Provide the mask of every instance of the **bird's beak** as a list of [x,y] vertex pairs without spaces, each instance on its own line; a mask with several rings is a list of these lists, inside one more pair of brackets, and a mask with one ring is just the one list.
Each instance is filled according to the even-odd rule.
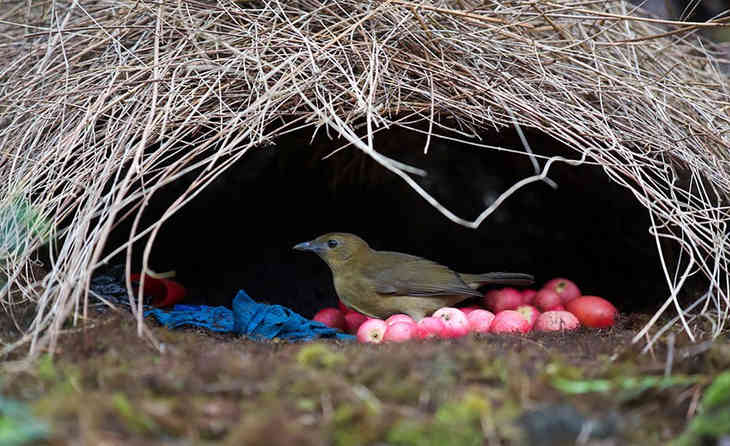
[[303,242],[298,244],[293,247],[294,250],[305,251],[309,251],[316,252],[320,250],[318,244],[307,241],[308,242]]

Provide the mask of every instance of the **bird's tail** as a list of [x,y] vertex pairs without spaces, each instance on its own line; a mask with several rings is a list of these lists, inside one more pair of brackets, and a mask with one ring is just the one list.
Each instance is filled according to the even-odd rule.
[[528,286],[534,283],[534,278],[532,275],[520,273],[496,272],[489,272],[491,273],[477,274],[459,274],[463,281],[470,287],[475,289],[487,284],[508,285]]

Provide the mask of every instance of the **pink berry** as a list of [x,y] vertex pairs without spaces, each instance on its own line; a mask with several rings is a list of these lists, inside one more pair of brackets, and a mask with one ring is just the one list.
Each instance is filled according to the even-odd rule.
[[528,322],[522,314],[513,310],[505,310],[495,315],[495,318],[492,323],[490,331],[494,333],[524,333],[528,332],[530,328]]
[[543,289],[549,289],[555,291],[561,299],[561,304],[564,305],[581,295],[581,291],[575,283],[565,278],[556,278],[547,282],[543,287]]
[[387,325],[384,320],[376,319],[369,319],[361,324],[357,332],[357,340],[364,343],[374,343],[378,344],[383,342],[385,334],[387,330]]
[[580,325],[579,321],[572,313],[565,311],[548,311],[539,315],[534,328],[537,331],[555,331],[572,330],[577,329]]
[[597,296],[582,296],[572,300],[566,304],[567,310],[571,313],[585,326],[593,328],[605,328],[614,325],[618,313],[616,308],[607,300]]
[[525,289],[521,291],[523,301],[522,303],[526,305],[532,305],[536,294],[537,294],[537,291],[533,289]]
[[416,336],[420,339],[437,338],[442,337],[445,329],[445,326],[442,319],[434,317],[426,317],[417,322],[418,330]]
[[535,307],[531,305],[522,305],[515,310],[520,313],[528,322],[530,330],[534,325],[540,314],[540,311]]
[[346,322],[347,332],[353,334],[357,333],[359,327],[369,318],[365,315],[357,312],[351,311],[346,313],[344,317]]
[[523,303],[523,300],[521,292],[513,288],[504,288],[494,293],[488,293],[485,295],[484,306],[495,313],[506,310],[513,310]]
[[470,306],[468,307],[462,307],[458,309],[461,311],[468,317],[468,316],[473,310],[482,309],[476,306]]
[[324,308],[315,314],[313,320],[323,323],[329,327],[334,328],[341,330],[346,330],[346,322],[343,313],[337,308]]
[[433,317],[441,319],[445,326],[443,337],[448,338],[455,338],[465,336],[469,330],[469,325],[467,317],[458,308],[444,307],[434,312]]
[[535,296],[533,303],[539,310],[544,311],[548,311],[552,310],[557,306],[562,304],[561,298],[554,290],[544,288],[539,290]]
[[475,309],[468,314],[467,318],[469,322],[469,328],[471,332],[480,333],[488,333],[495,316],[495,315],[487,310],[479,309]]
[[414,319],[411,317],[405,314],[394,314],[387,318],[385,321],[387,325],[391,325],[397,322],[402,322],[415,323]]
[[417,331],[417,325],[412,322],[395,322],[387,327],[384,337],[384,341],[389,342],[403,342],[416,337]]

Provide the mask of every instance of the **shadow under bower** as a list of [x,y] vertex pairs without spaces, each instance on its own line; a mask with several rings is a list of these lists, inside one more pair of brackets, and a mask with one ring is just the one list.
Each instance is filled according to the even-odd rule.
[[[667,293],[654,238],[649,234],[650,218],[629,191],[611,182],[601,168],[554,163],[549,175],[559,186],[556,190],[543,182],[532,183],[514,194],[475,230],[452,223],[397,177],[351,146],[325,159],[321,159],[344,142],[318,138],[311,142],[311,130],[281,137],[275,146],[253,149],[164,225],[156,240],[150,262],[153,271],[177,270],[177,279],[188,288],[191,302],[228,306],[238,289],[244,289],[256,300],[285,305],[310,318],[319,308],[335,305],[337,299],[327,266],[316,255],[292,251],[292,245],[331,231],[356,233],[377,249],[405,252],[435,260],[461,272],[511,271],[535,274],[539,284],[559,275],[574,280],[585,294],[600,295],[614,302],[621,312],[645,311],[654,312]],[[424,155],[425,136],[412,130],[394,129],[377,134],[375,148],[389,157],[424,169],[429,175],[416,180],[456,215],[472,220],[516,181],[534,174],[534,168],[528,156],[481,148],[433,137],[428,153]],[[192,180],[193,176],[178,181],[157,195],[142,221],[152,223]],[[540,133],[528,134],[531,146],[539,154],[578,158],[578,154]],[[523,150],[514,131],[484,134],[481,142],[510,149]],[[123,222],[110,240],[109,247],[117,246],[128,235],[129,223]],[[140,268],[143,242],[136,244],[135,271]]]

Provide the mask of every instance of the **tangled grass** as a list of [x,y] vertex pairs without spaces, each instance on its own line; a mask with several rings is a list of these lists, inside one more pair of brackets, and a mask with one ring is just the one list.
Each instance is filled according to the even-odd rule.
[[[467,227],[476,227],[515,190],[533,181],[549,181],[549,168],[557,162],[600,165],[610,179],[626,187],[649,212],[666,279],[667,299],[635,339],[656,339],[670,324],[681,323],[691,338],[693,318],[710,317],[716,336],[725,325],[730,309],[727,226],[730,185],[730,97],[727,78],[718,70],[719,56],[697,34],[701,28],[728,26],[726,21],[691,23],[651,19],[622,1],[500,0],[484,3],[471,0],[344,0],[244,1],[180,0],[173,2],[118,0],[12,2],[0,16],[0,117],[0,209],[14,215],[19,203],[32,207],[34,219],[55,229],[53,235],[24,225],[23,244],[12,237],[0,238],[0,277],[5,277],[0,299],[5,310],[28,299],[36,305],[35,317],[22,339],[0,345],[0,356],[25,344],[32,353],[53,348],[65,322],[76,324],[88,315],[88,283],[95,268],[125,250],[129,267],[132,244],[144,238],[144,269],[156,234],[167,219],[248,151],[273,142],[278,136],[304,127],[341,138],[340,150],[362,150],[393,174],[398,175],[446,217]],[[524,138],[523,155],[531,158],[536,174],[517,183],[473,221],[464,220],[439,203],[412,179],[424,172],[380,154],[372,144],[374,133],[395,126],[410,128],[427,122],[428,141],[448,132],[483,150],[507,150],[481,143],[477,135],[488,128],[535,128],[576,151],[574,159],[535,156]],[[152,226],[140,227],[140,217],[160,188],[193,171],[197,178]],[[706,295],[683,309],[677,297],[688,277],[698,274],[709,280]],[[48,240],[56,240],[48,274],[32,278],[33,251]],[[128,241],[120,246],[105,246],[111,230],[125,218],[133,221]],[[658,318],[672,307],[677,316],[660,330],[655,325]],[[133,307],[143,335],[141,295]],[[664,254],[665,239],[675,244],[679,255]]]

